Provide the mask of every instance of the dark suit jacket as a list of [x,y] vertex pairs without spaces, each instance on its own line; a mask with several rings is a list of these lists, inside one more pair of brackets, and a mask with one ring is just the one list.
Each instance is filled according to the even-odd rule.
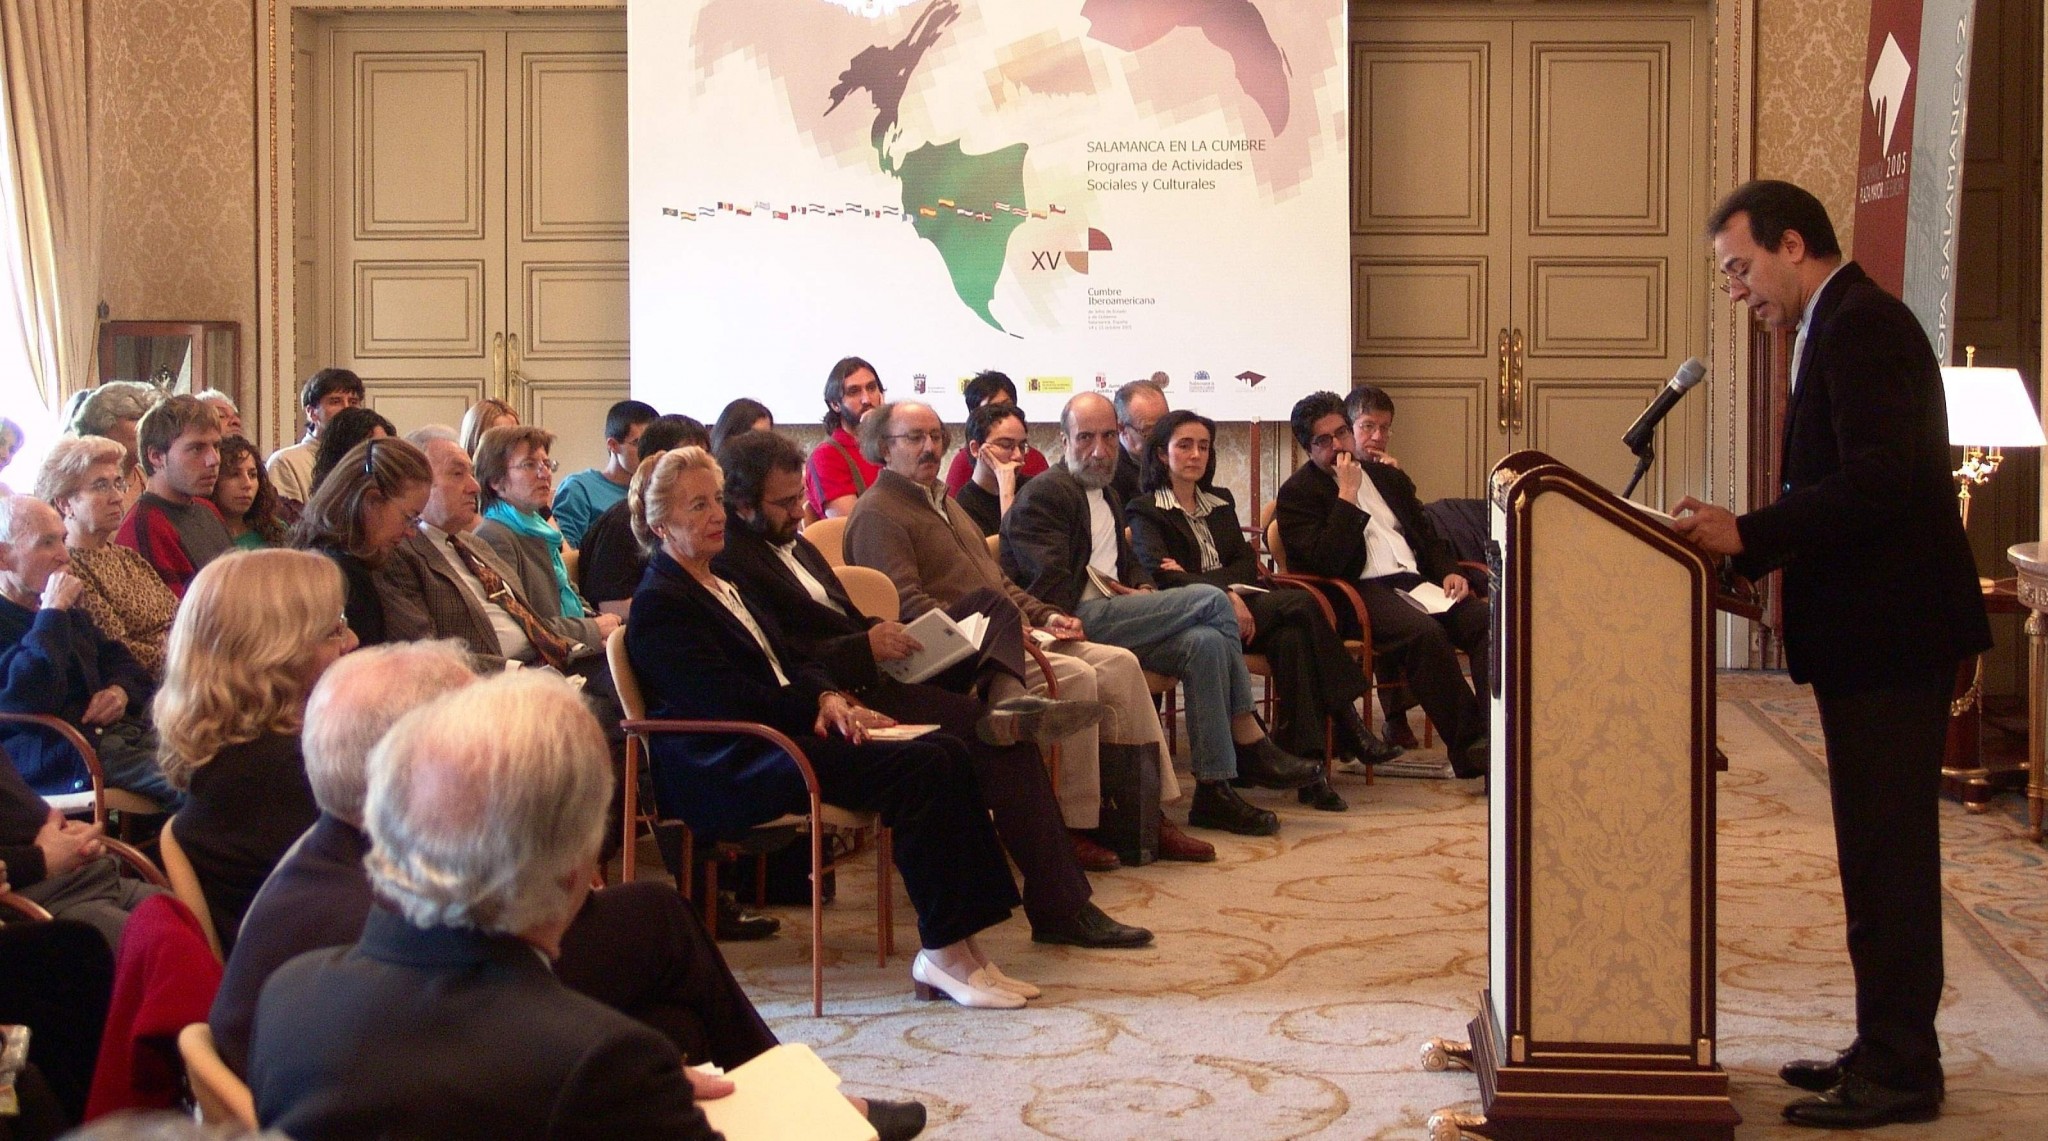
[[[505,657],[490,616],[425,534],[415,533],[404,540],[376,573],[375,582],[384,607],[387,632],[392,641],[455,637],[476,653],[503,662]],[[499,573],[555,633],[585,647],[573,656],[588,657],[603,651],[594,619],[563,617],[550,580],[546,611],[536,607],[525,591],[525,577],[502,559],[493,546],[468,534],[455,538]]]
[[262,989],[251,1050],[250,1083],[261,1124],[300,1141],[342,1141],[368,1137],[490,1141],[717,1137],[695,1105],[676,1049],[656,1032],[565,987],[531,946],[514,938],[467,929],[415,927],[390,910],[373,908],[357,946],[309,952],[281,968]]
[[[94,739],[95,731],[79,722],[94,694],[110,685],[120,685],[130,698],[126,711],[131,717],[146,710],[156,687],[147,672],[119,642],[102,634],[82,608],[32,611],[0,597],[0,710],[58,716]],[[0,740],[24,780],[39,792],[53,795],[86,790],[91,783],[83,761],[62,739],[37,729],[8,725]]]
[[[1001,563],[1005,574],[1033,596],[1069,614],[1083,597],[1088,580],[1086,569],[1093,545],[1090,510],[1086,497],[1089,493],[1062,462],[1036,477],[1020,490],[1009,514],[1003,519]],[[1112,499],[1109,503],[1116,528],[1118,580],[1132,587],[1155,585],[1125,537],[1122,505]]]
[[795,542],[796,559],[821,583],[838,609],[817,604],[769,543],[736,519],[728,524],[725,550],[713,560],[713,571],[740,588],[743,594],[780,618],[782,637],[805,657],[822,665],[841,687],[858,692],[873,686],[881,677],[866,632],[880,621],[864,614],[854,605],[836,574],[818,550],[800,535]]
[[[1226,504],[1213,510],[1204,520],[1222,564],[1212,572],[1200,573],[1200,551],[1193,528],[1196,524],[1184,511],[1159,509],[1150,493],[1141,493],[1126,505],[1133,546],[1142,564],[1162,588],[1204,583],[1224,588],[1234,585],[1258,585],[1257,556],[1240,528],[1232,494],[1224,487],[1208,489]],[[1160,570],[1163,560],[1175,560],[1184,571]]]
[[599,515],[585,531],[579,554],[576,586],[585,599],[595,604],[629,600],[643,577],[648,560],[632,534],[627,501],[621,501]]
[[1975,568],[1955,502],[1943,386],[1936,359],[1916,317],[1851,261],[1813,301],[1800,371],[1786,412],[1782,492],[1777,501],[1738,520],[1744,550],[1735,567],[1753,577],[1782,567],[1786,653],[1793,678],[1831,695],[1941,677],[1958,661],[1992,644]]
[[[1343,579],[1358,579],[1366,567],[1367,554],[1363,531],[1369,517],[1363,509],[1339,499],[1335,476],[1308,460],[1282,486],[1277,497],[1277,518],[1281,540],[1290,571]],[[1450,574],[1461,573],[1453,550],[1440,537],[1421,506],[1414,483],[1406,473],[1388,464],[1368,463],[1362,467],[1391,510],[1415,554],[1419,572],[1430,582],[1440,583]]]
[[[626,627],[629,656],[654,718],[743,720],[764,723],[798,739],[811,735],[821,694],[838,688],[829,674],[782,639],[774,616],[767,607],[746,598],[749,611],[771,641],[789,684],[778,685],[768,656],[736,617],[666,553],[657,552],[632,606],[632,619]],[[657,794],[664,812],[676,814],[701,835],[728,837],[807,805],[807,793],[798,768],[784,753],[757,739],[667,735],[653,740]],[[665,786],[676,794],[661,798]]]

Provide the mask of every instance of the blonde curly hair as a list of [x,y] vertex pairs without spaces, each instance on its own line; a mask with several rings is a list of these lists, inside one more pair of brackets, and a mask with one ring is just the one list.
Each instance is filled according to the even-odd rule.
[[169,636],[164,680],[152,703],[160,767],[173,787],[188,788],[193,773],[226,747],[251,741],[266,732],[290,734],[299,732],[308,695],[309,665],[335,632],[345,604],[343,577],[335,562],[320,555],[286,548],[227,553],[206,566],[190,584]]

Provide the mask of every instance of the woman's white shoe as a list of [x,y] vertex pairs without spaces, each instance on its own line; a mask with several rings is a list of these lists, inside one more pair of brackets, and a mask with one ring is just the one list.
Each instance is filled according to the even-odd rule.
[[1041,989],[1032,984],[1012,978],[1003,973],[993,962],[987,962],[980,970],[995,987],[1026,999],[1034,999],[1042,996]]
[[924,952],[920,951],[913,961],[912,972],[917,998],[931,1002],[942,996],[964,1006],[981,1008],[1012,1009],[1023,1007],[1026,1003],[1021,996],[996,986],[984,970],[977,968],[966,982],[952,977]]

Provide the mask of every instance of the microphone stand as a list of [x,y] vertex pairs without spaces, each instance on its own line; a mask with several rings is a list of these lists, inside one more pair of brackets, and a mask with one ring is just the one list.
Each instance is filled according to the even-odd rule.
[[1647,440],[1641,447],[1635,450],[1637,461],[1632,475],[1621,495],[1622,499],[1628,499],[1644,477],[1655,458],[1654,448]]

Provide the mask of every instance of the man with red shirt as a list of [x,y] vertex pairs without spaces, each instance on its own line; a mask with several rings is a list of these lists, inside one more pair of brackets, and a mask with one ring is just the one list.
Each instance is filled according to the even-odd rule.
[[212,407],[195,397],[181,394],[164,400],[144,416],[138,428],[138,448],[148,479],[147,488],[123,522],[115,541],[137,551],[179,598],[202,567],[234,547],[225,523],[210,498],[218,477],[221,434]]
[[824,388],[825,415],[822,421],[830,434],[813,450],[804,468],[804,491],[811,512],[818,518],[844,517],[851,511],[857,497],[873,484],[880,468],[863,457],[855,431],[863,416],[884,401],[884,389],[873,366],[859,357],[847,357],[834,364]]

